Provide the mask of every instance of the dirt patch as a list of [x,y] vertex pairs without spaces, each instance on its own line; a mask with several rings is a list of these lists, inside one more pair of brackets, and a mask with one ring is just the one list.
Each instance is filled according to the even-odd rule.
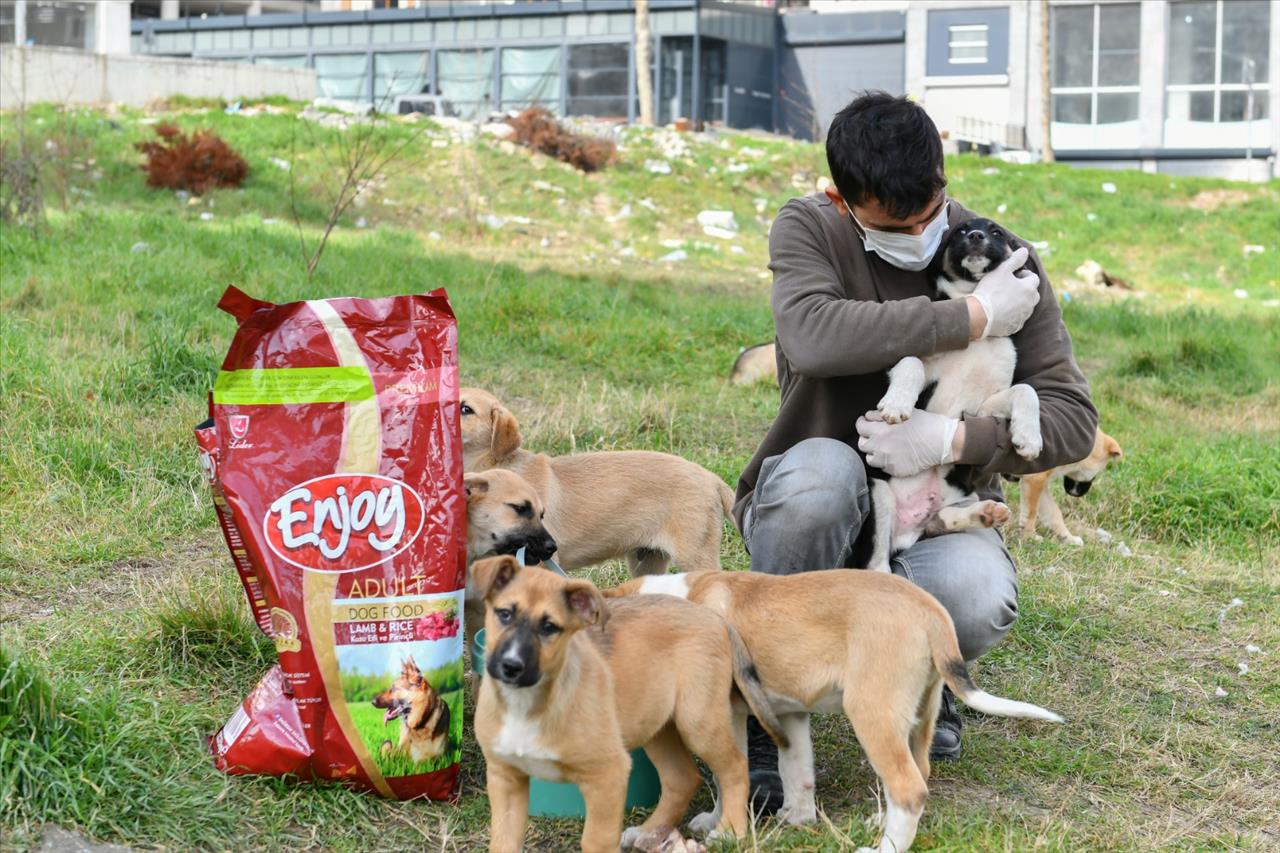
[[1253,198],[1251,191],[1239,189],[1217,189],[1201,191],[1186,204],[1195,209],[1205,212],[1212,212],[1223,206],[1232,206],[1245,203]]

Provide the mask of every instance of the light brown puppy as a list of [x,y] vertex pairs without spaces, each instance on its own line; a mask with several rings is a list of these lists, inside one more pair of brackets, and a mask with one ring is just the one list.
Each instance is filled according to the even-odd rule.
[[[528,560],[539,562],[551,556],[558,546],[543,525],[545,509],[537,493],[529,483],[513,472],[501,469],[493,469],[464,475],[464,485],[468,506],[468,532],[467,559],[468,567],[482,557],[516,553],[523,546]],[[483,596],[475,589],[472,572],[468,569],[464,615],[466,649],[471,647],[471,640],[484,621]]]
[[730,380],[734,385],[746,386],[766,380],[776,386],[778,382],[775,343],[771,342],[745,347],[740,353],[731,369]]
[[[726,618],[741,634],[790,746],[780,749],[779,766],[784,788],[783,818],[794,824],[815,821],[814,768],[808,718],[812,712],[843,712],[849,719],[868,759],[887,791],[887,807],[879,853],[905,853],[913,841],[927,795],[928,755],[944,682],[967,705],[989,714],[1060,721],[1059,716],[1036,706],[992,696],[976,688],[960,654],[952,621],[944,608],[928,593],[896,575],[860,570],[830,570],[780,576],[751,572],[681,574],[635,579],[604,593],[616,608],[620,596],[647,593],[675,595],[703,605]],[[694,819],[694,830],[719,820],[717,812]]]
[[625,556],[633,576],[665,573],[673,560],[684,571],[720,570],[719,551],[724,519],[730,516],[734,494],[718,476],[696,464],[669,454],[644,451],[593,452],[554,457],[522,450],[518,422],[490,393],[472,387],[460,390],[465,471],[499,468],[512,470],[524,477],[542,498],[547,510],[546,524],[559,545],[556,561],[567,571]]
[[750,827],[745,736],[745,714],[754,713],[767,731],[777,731],[776,722],[741,639],[726,621],[688,602],[665,596],[642,596],[608,605],[590,581],[565,578],[548,571],[520,566],[512,557],[479,560],[472,570],[486,603],[486,667],[475,716],[475,733],[486,760],[487,787],[492,811],[490,850],[519,851],[525,834],[529,777],[578,784],[588,807],[581,848],[586,851],[618,851],[621,840],[625,795],[630,766],[628,751],[642,745],[660,775],[662,793],[655,810],[640,828],[628,831],[628,843],[656,828],[678,825],[702,781],[689,752],[700,756],[716,776],[724,806],[714,829],[744,835]]
[[1123,458],[1123,450],[1113,438],[1098,429],[1092,451],[1087,457],[1074,463],[1032,475],[1023,475],[1018,478],[1021,484],[1020,523],[1024,535],[1031,537],[1036,535],[1038,520],[1047,525],[1051,532],[1061,540],[1077,546],[1084,544],[1082,538],[1074,534],[1067,528],[1062,513],[1049,488],[1050,482],[1055,477],[1063,477],[1065,493],[1074,497],[1080,497],[1087,493],[1094,479],[1103,472],[1110,462]]

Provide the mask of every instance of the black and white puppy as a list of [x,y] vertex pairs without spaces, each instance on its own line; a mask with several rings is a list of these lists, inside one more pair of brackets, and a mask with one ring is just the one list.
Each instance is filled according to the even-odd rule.
[[[1017,352],[1009,338],[988,338],[971,342],[965,349],[902,359],[889,372],[889,389],[877,405],[880,415],[889,423],[905,422],[915,408],[951,417],[992,415],[1009,418],[1014,449],[1024,458],[1035,459],[1042,449],[1038,395],[1028,384],[1012,385]],[[967,466],[945,465],[907,477],[889,477],[871,468],[871,513],[855,547],[855,560],[869,568],[888,572],[890,557],[914,544],[922,536],[1004,524],[1009,519],[1009,507],[995,500],[978,501],[972,486],[972,470]],[[989,219],[975,218],[954,228],[929,270],[936,287],[935,299],[961,299],[973,293],[983,276],[1008,258],[1015,249],[1007,232]]]

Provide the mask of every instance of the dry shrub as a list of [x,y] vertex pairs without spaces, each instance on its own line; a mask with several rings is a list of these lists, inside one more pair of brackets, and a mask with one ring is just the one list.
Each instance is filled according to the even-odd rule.
[[147,162],[143,165],[149,187],[181,189],[200,194],[213,187],[238,187],[248,173],[248,166],[245,160],[211,130],[199,131],[190,136],[183,134],[174,124],[159,124],[155,130],[161,140],[138,143],[134,146],[146,156]]
[[515,130],[514,141],[587,172],[598,171],[613,161],[616,150],[615,144],[610,140],[574,133],[563,128],[547,109],[540,107],[530,107],[508,122]]

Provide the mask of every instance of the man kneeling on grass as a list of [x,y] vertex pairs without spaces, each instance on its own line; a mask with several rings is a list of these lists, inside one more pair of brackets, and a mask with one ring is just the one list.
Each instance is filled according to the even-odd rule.
[[[821,193],[787,202],[770,231],[772,294],[781,400],[779,414],[739,480],[734,516],[749,551],[752,571],[789,573],[851,566],[853,546],[870,509],[866,459],[895,476],[908,476],[948,462],[977,467],[981,498],[1002,500],[998,474],[1040,471],[1084,457],[1092,446],[1097,419],[1086,381],[1075,362],[1057,302],[1034,251],[1023,273],[1009,263],[987,275],[1000,277],[985,304],[976,297],[932,302],[925,270],[950,229],[977,215],[947,197],[941,139],[926,111],[904,98],[869,92],[835,115],[827,135],[827,158],[834,186]],[[1043,449],[1037,460],[1025,461],[1013,449],[1007,419],[993,417],[950,418],[916,409],[908,420],[894,425],[867,419],[887,389],[887,370],[903,358],[965,348],[971,340],[1010,335],[1018,355],[1014,382],[1030,384],[1039,396]],[[1017,615],[1016,569],[996,530],[976,529],[924,539],[894,557],[890,568],[933,594],[951,614],[964,658],[973,661],[995,646],[1010,629]],[[782,799],[775,746],[752,721],[750,757],[753,799],[758,810],[775,811]],[[950,691],[945,693],[930,757],[953,758],[960,754],[960,723]]]

